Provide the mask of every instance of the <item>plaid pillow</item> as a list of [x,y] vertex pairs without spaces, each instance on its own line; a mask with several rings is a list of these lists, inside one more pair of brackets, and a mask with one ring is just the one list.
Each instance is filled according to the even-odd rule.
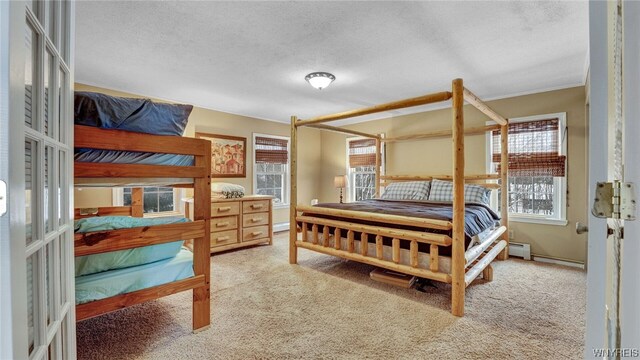
[[[431,201],[453,201],[453,183],[449,181],[443,181],[435,179],[432,182],[431,188],[428,199]],[[490,195],[491,189],[486,188],[478,185],[466,184],[464,194],[465,202],[476,203],[489,204]]]
[[381,199],[394,200],[425,200],[428,198],[430,189],[430,181],[411,181],[409,182],[400,182],[392,183],[386,187]]

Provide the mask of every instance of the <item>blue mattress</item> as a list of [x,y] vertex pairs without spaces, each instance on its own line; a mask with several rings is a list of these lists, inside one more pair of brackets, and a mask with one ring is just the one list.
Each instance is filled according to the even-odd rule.
[[186,248],[183,248],[175,257],[147,264],[76,277],[75,281],[76,295],[76,304],[81,304],[139,290],[172,282],[188,278],[194,276],[193,265],[193,255],[191,251]]
[[104,163],[133,164],[156,165],[187,166],[192,166],[194,163],[194,156],[186,155],[151,153],[124,151],[109,150],[87,149],[75,149],[74,156],[74,160],[77,162]]
[[[75,275],[80,276],[112,270],[136,266],[154,262],[174,257],[180,250],[184,241],[182,240],[172,242],[103,253],[76,257],[75,260]],[[114,230],[157,225],[189,222],[189,219],[178,217],[144,218],[140,218],[124,216],[105,216],[80,219],[74,222],[74,231],[77,233],[83,233]]]

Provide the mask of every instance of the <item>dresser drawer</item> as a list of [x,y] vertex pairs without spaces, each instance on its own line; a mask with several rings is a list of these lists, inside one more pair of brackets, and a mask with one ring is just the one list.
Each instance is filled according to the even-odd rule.
[[226,231],[216,232],[212,232],[210,241],[211,247],[234,243],[238,242],[238,230],[228,230]]
[[245,214],[243,217],[243,227],[249,227],[263,225],[268,225],[269,221],[269,213],[267,212],[263,212],[261,213],[255,213]]
[[253,200],[251,201],[244,201],[243,204],[243,213],[247,214],[248,213],[260,212],[264,212],[269,210],[269,202],[272,200]]
[[265,238],[270,236],[269,226],[255,226],[257,227],[253,227],[245,228],[243,230],[243,241],[247,241],[256,240],[261,238]]
[[219,203],[211,203],[211,216],[216,217],[232,215],[239,215],[239,202],[221,202]]
[[233,229],[237,229],[238,225],[238,216],[228,216],[226,217],[212,218],[211,223],[211,232],[215,232]]

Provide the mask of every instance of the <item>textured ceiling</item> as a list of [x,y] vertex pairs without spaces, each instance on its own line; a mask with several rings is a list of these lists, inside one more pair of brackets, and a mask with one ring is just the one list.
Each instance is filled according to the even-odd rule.
[[[213,2],[189,2],[94,1],[77,3],[76,44],[76,81],[83,83],[181,102],[226,112],[285,122],[293,115],[303,118],[381,103],[448,89],[453,78],[462,77],[469,88],[482,98],[497,98],[583,84],[588,46],[588,7],[586,2]],[[314,71],[330,71],[338,79],[326,89],[318,91],[305,82],[304,75]],[[381,114],[385,116],[422,111],[423,107]]]

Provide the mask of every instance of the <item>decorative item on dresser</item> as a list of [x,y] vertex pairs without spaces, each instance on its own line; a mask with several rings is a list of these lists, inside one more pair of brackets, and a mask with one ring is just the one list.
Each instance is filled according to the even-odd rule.
[[[260,195],[251,195],[241,198],[225,199],[211,198],[211,233],[210,252],[213,253],[265,243],[272,244],[273,234],[272,207],[272,196]],[[192,219],[192,199],[185,199],[185,214]]]

